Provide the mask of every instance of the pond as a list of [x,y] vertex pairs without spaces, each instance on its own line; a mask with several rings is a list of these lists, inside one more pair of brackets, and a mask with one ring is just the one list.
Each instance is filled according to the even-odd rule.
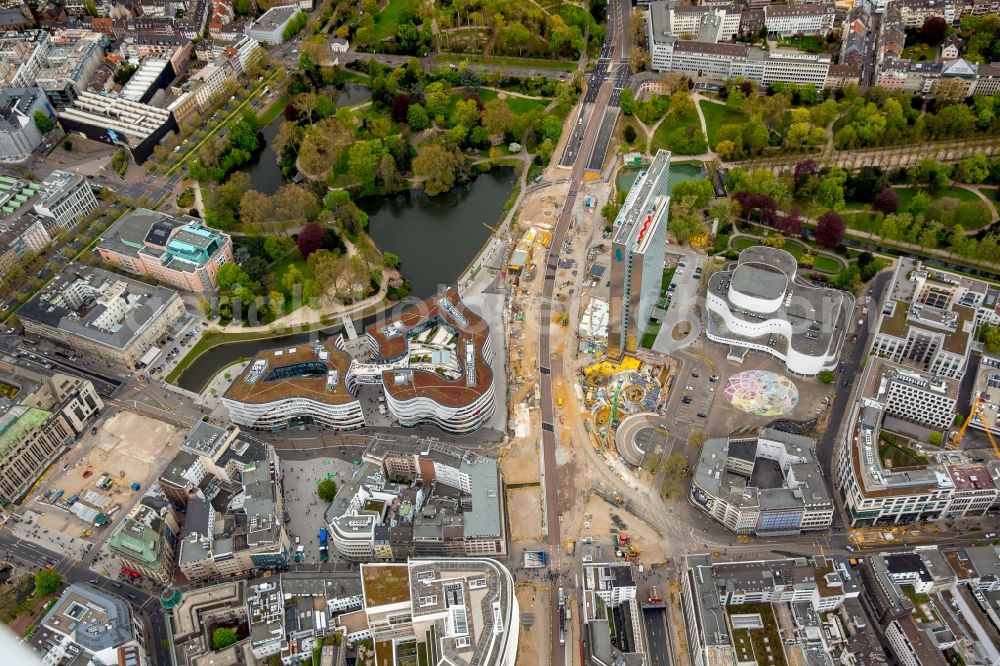
[[[498,168],[435,198],[428,197],[423,191],[415,190],[387,197],[363,201],[359,204],[369,215],[369,233],[380,250],[392,252],[401,258],[401,270],[411,283],[411,295],[421,299],[431,296],[440,284],[453,284],[490,237],[501,216],[503,205],[512,192],[516,177],[514,168]],[[343,326],[335,325],[321,331],[260,340],[227,343],[208,350],[177,379],[178,386],[199,393],[217,372],[243,358],[251,358],[261,349],[298,344],[340,332]],[[361,333],[374,317],[354,321],[356,331]]]
[[[246,168],[249,172],[251,187],[255,190],[268,195],[272,195],[285,183],[272,146],[274,140],[284,120],[283,115],[279,115],[276,119],[261,130],[264,143],[262,148],[248,164]],[[371,96],[371,92],[367,87],[360,84],[353,83],[345,85],[344,89],[338,92],[337,106],[353,106],[367,101]]]
[[453,283],[485,244],[500,219],[504,203],[512,192],[516,177],[514,168],[496,168],[472,181],[433,198],[429,197],[421,190],[412,190],[392,196],[362,201],[359,205],[369,214],[369,232],[378,249],[396,254],[401,260],[401,272],[411,283],[411,293],[418,298],[425,298],[435,293],[439,285]]
[[[683,181],[696,179],[705,177],[702,166],[696,163],[687,162],[683,163],[671,164],[668,179],[670,192],[676,184]],[[627,168],[619,171],[616,180],[616,186],[619,191],[627,192],[634,183],[642,169],[640,168]]]

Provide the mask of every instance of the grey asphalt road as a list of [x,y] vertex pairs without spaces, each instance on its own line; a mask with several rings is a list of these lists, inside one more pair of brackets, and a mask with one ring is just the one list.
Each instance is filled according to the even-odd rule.
[[[858,338],[855,343],[848,343],[843,346],[847,355],[841,358],[845,368],[838,374],[840,378],[847,381],[849,385],[846,390],[837,390],[831,407],[831,414],[838,415],[848,414],[848,403],[852,393],[850,387],[854,384],[861,368],[861,362],[867,352],[867,343],[871,327],[877,316],[876,308],[869,306],[869,316],[863,319],[861,324],[855,331]],[[832,470],[833,462],[832,458],[839,428],[830,426],[824,432],[817,445],[817,455],[826,479],[834,479]],[[873,304],[877,304],[881,299],[882,294],[892,277],[891,273],[884,272],[876,276],[869,291]],[[834,527],[838,526],[839,512],[834,513]]]
[[35,544],[22,540],[8,530],[0,530],[0,548],[4,553],[5,559],[36,568],[42,557],[49,557],[56,561],[55,568],[68,583],[88,583],[92,581],[106,593],[120,597],[131,605],[132,610],[141,614],[145,622],[147,634],[145,643],[152,662],[157,666],[170,666],[172,663],[167,646],[167,621],[157,598],[124,582],[117,582],[94,573],[84,566],[56,552],[47,550]]
[[587,168],[591,170],[598,171],[603,169],[604,162],[617,120],[620,109],[616,106],[609,106],[605,110],[596,141],[589,157]]
[[647,648],[646,653],[649,658],[649,666],[669,666],[671,659],[667,634],[667,615],[665,607],[643,607],[643,618],[646,626]]

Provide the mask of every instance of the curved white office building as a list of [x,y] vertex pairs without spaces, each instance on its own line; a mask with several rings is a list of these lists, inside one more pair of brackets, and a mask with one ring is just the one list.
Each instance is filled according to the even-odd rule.
[[411,427],[420,424],[432,424],[450,433],[467,433],[482,427],[496,410],[491,363],[493,355],[487,323],[466,308],[453,287],[408,309],[390,322],[373,324],[366,331],[370,359],[364,362],[355,359],[347,372],[346,387],[354,393],[362,383],[382,385],[388,411],[403,426]]
[[300,425],[312,424],[339,430],[357,429],[365,426],[365,418],[359,401],[345,386],[344,380],[349,364],[349,355],[341,349],[344,341],[338,337],[333,342],[305,344],[260,352],[223,395],[222,401],[229,411],[231,421],[238,425],[254,429],[276,431]]
[[809,377],[835,368],[854,305],[854,298],[849,292],[817,286],[797,276],[797,261],[786,251],[764,246],[755,246],[743,250],[738,261],[713,275],[709,280],[707,298],[707,334],[709,339],[733,347],[731,357],[738,358],[748,349],[765,352],[784,361],[789,372]]

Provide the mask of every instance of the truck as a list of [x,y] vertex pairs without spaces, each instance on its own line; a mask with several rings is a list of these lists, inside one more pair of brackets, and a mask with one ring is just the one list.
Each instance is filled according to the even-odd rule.
[[327,528],[320,528],[319,535],[320,548],[319,553],[321,562],[327,562],[329,558],[328,549]]

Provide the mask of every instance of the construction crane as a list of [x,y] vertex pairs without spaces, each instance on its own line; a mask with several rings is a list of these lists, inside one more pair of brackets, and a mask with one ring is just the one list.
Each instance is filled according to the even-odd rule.
[[622,383],[621,381],[618,381],[614,393],[604,436],[604,444],[609,447],[611,446],[610,438],[613,425],[617,418],[618,410],[618,405]]
[[980,404],[982,400],[980,396],[976,395],[971,407],[969,414],[958,431],[949,444],[949,448],[957,449],[969,425],[974,417],[978,416],[983,426],[983,428],[991,444],[998,459],[1000,459],[1000,448],[992,432],[990,425],[985,419]]

